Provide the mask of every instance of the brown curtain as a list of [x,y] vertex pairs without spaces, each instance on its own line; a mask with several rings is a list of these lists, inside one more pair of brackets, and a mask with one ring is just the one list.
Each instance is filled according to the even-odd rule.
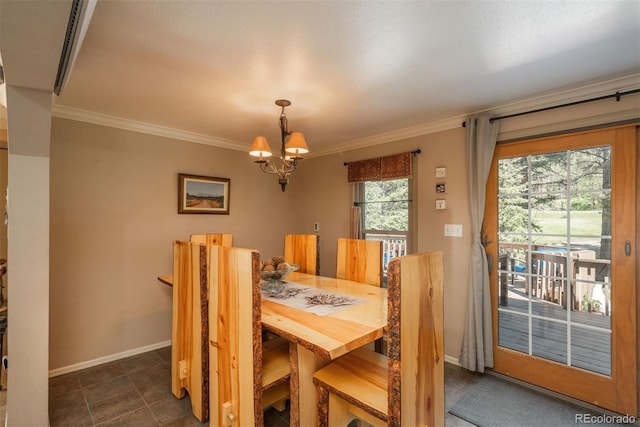
[[406,178],[411,178],[412,174],[412,152],[398,154],[348,163],[348,183],[354,183],[368,181],[375,181]]

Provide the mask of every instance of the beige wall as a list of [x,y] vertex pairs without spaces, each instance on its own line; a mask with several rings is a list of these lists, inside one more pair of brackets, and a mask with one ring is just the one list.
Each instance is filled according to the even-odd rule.
[[[445,319],[445,354],[457,360],[463,330],[464,312],[467,291],[468,259],[470,241],[469,234],[468,191],[466,167],[465,130],[461,127],[446,131],[358,150],[307,160],[297,173],[296,180],[300,180],[304,192],[296,193],[305,209],[299,211],[300,216],[298,223],[300,232],[311,230],[314,221],[320,222],[321,254],[321,275],[335,275],[336,263],[336,242],[339,237],[349,237],[349,211],[352,201],[352,185],[347,183],[347,168],[343,163],[369,158],[421,149],[421,153],[414,158],[414,178],[417,182],[417,190],[412,199],[417,218],[417,241],[415,247],[416,251],[442,250],[444,255]],[[447,167],[447,177],[437,182],[447,182],[447,193],[441,197],[447,200],[447,210],[435,211],[435,167]],[[463,237],[444,237],[444,224],[461,224],[463,228]]]
[[[417,209],[417,250],[443,250],[445,254],[445,311],[452,314],[445,323],[445,336],[461,337],[464,317],[460,315],[466,295],[467,257],[469,247],[464,132],[461,128],[337,155],[304,160],[285,193],[281,192],[276,179],[259,172],[244,152],[222,149],[62,119],[53,119],[51,161],[51,275],[50,370],[55,370],[170,340],[171,290],[160,285],[155,277],[171,270],[171,241],[201,232],[233,232],[235,245],[256,248],[268,256],[281,253],[285,233],[313,233],[313,221],[320,222],[321,254],[321,275],[335,275],[336,238],[348,236],[352,186],[347,183],[345,162],[420,148],[423,152],[415,158],[415,178],[419,181],[414,203]],[[177,215],[177,176],[179,172],[231,178],[230,215]],[[447,211],[435,211],[435,166],[447,166]],[[443,237],[444,223],[463,224],[463,238]],[[446,340],[446,354],[457,359],[459,339]]]
[[[187,239],[191,233],[233,232],[235,245],[254,248],[269,256],[283,253],[284,234],[291,231],[294,212],[286,206],[295,204],[290,191],[282,193],[276,179],[259,171],[246,153],[62,119],[54,119],[52,126],[51,173],[50,369],[54,370],[164,342],[170,339],[171,323],[171,289],[158,283],[156,276],[172,272],[172,240]],[[185,173],[230,178],[230,215],[177,215],[178,173]]]

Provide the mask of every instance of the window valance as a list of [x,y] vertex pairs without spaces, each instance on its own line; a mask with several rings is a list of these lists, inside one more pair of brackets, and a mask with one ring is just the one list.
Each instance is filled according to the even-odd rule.
[[420,149],[416,151],[352,162],[347,163],[348,169],[348,183],[354,183],[368,181],[376,181],[405,178],[411,178],[412,174],[412,155],[420,153]]

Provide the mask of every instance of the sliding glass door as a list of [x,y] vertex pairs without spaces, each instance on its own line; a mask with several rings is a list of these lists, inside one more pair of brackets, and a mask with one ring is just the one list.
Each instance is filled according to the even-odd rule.
[[630,250],[635,241],[635,127],[627,127],[498,145],[489,179],[484,231],[488,238],[487,251],[494,261],[491,278],[494,319],[495,370],[618,412],[637,414],[636,358],[635,333],[637,308],[635,302],[635,254]]

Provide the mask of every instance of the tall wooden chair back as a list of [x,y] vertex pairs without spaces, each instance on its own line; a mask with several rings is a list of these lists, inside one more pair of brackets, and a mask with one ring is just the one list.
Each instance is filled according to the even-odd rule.
[[337,266],[336,277],[340,279],[345,279],[381,287],[383,274],[382,257],[382,242],[362,239],[355,239],[339,238],[337,248]]
[[201,265],[206,264],[206,251],[198,245],[185,241],[174,241],[173,245],[172,312],[172,352],[171,375],[172,393],[178,398],[183,398],[186,390],[190,397],[193,415],[200,421],[207,421],[209,404],[208,389],[202,385],[208,377],[208,348],[207,344],[208,330],[208,322],[202,322],[202,316],[207,314],[207,283],[206,276],[201,274]]
[[[232,247],[233,235],[229,233],[220,233],[216,234],[192,234],[190,237],[190,241],[193,243],[205,244],[209,248],[214,245],[221,246]],[[211,280],[207,275],[207,283]],[[207,254],[208,257],[208,251]]]
[[285,238],[284,249],[284,257],[286,261],[299,265],[299,272],[304,273],[318,275],[320,267],[319,263],[320,259],[319,253],[320,247],[319,235],[286,234]]
[[210,324],[209,333],[209,347],[210,425],[221,426],[263,426],[263,391],[284,383],[289,388],[290,368],[288,345],[274,357],[274,353],[265,351],[272,342],[262,343],[260,274],[260,259],[259,252],[255,250],[220,246],[211,246],[207,268],[210,272],[209,301],[208,319]]
[[234,245],[232,245],[233,235],[229,233],[221,233],[217,234],[193,234],[189,237],[191,242],[209,245],[217,245],[230,247]]
[[406,426],[444,426],[444,359],[443,336],[443,272],[441,252],[428,252],[395,258],[388,265],[388,313],[389,347],[387,356],[362,348],[356,350],[332,362],[314,374],[314,381],[317,389],[320,425],[346,425],[357,417],[373,425]]

